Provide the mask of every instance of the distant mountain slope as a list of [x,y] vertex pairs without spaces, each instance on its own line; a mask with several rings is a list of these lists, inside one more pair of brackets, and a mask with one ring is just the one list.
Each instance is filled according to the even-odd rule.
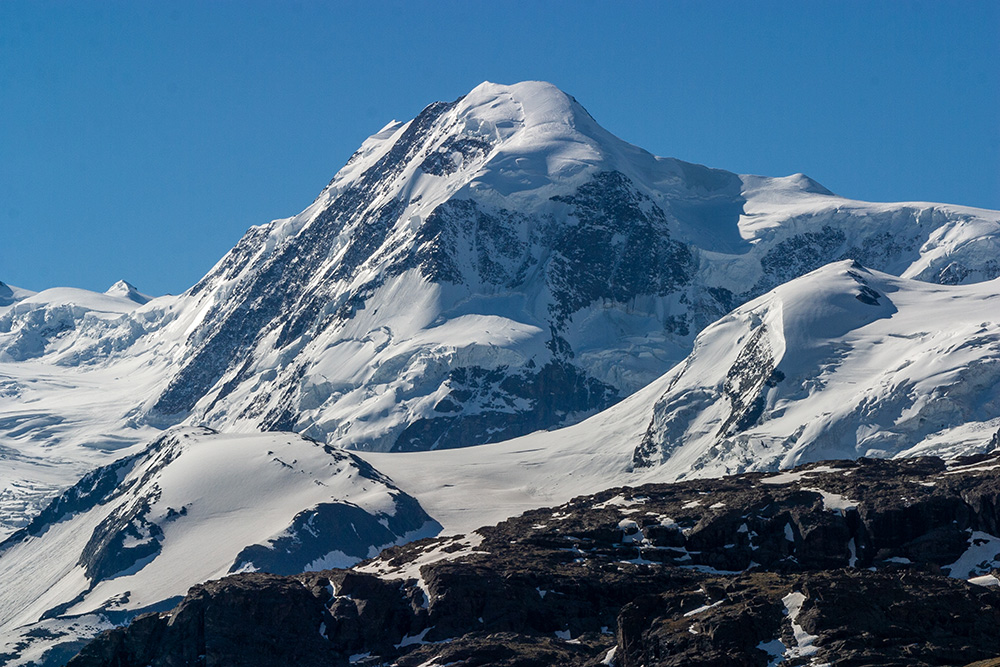
[[105,293],[109,295],[123,297],[133,301],[138,304],[143,305],[151,301],[154,297],[142,293],[133,285],[123,280],[120,280],[110,287]]
[[0,541],[35,516],[59,491],[69,487],[86,473],[123,455],[129,447],[144,445],[156,437],[160,430],[128,421],[128,415],[147,392],[154,391],[159,378],[165,373],[165,361],[156,362],[135,348],[136,341],[156,328],[164,316],[158,301],[139,314],[140,304],[114,288],[103,294],[74,288],[53,288],[37,293],[11,288],[16,300],[3,306],[0,293]]

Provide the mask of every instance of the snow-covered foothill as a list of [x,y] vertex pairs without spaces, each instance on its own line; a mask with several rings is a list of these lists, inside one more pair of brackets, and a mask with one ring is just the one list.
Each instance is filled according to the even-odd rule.
[[182,595],[190,586],[235,571],[261,570],[289,573],[335,565],[346,566],[375,555],[386,546],[436,534],[440,528],[413,498],[398,490],[391,481],[349,453],[293,434],[223,435],[204,429],[180,429],[164,435],[147,449],[87,475],[25,527],[0,544],[0,580],[17,584],[0,587],[0,635],[22,634],[25,627],[46,618],[136,613]]

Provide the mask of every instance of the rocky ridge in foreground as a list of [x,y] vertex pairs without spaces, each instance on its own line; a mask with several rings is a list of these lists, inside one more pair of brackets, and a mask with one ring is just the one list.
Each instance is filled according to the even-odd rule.
[[426,540],[391,549],[357,567],[284,577],[259,573],[240,574],[197,586],[171,612],[142,615],[129,626],[105,632],[69,663],[73,667],[207,665],[588,665],[964,665],[1000,656],[1000,579],[1000,459],[995,454],[946,463],[937,458],[824,462],[773,475],[757,474],[606,491],[549,509],[536,510],[468,535]]

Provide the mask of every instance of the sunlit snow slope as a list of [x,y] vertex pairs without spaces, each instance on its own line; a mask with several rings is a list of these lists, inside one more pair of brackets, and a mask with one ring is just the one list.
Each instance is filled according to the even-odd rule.
[[1000,213],[949,205],[863,203],[836,196],[804,175],[775,178],[744,176],[650,154],[604,131],[577,101],[548,83],[528,82],[511,85],[484,83],[456,102],[431,104],[412,121],[391,123],[368,139],[309,207],[295,217],[252,228],[203,280],[181,296],[150,299],[123,281],[104,294],[52,289],[37,295],[0,285],[0,452],[8,485],[0,497],[0,536],[19,526],[50,496],[89,470],[146,443],[166,426],[204,424],[221,431],[287,430],[358,450],[398,452],[477,445],[571,424],[614,404],[668,371],[689,353],[697,332],[732,309],[830,261],[852,258],[875,270],[938,284],[970,283],[1000,276]]
[[852,261],[836,262],[770,291],[710,325],[698,336],[692,353],[680,365],[628,399],[575,426],[460,451],[361,455],[411,493],[451,532],[464,532],[534,507],[554,505],[596,489],[751,471],[770,471],[816,460],[933,455],[948,457],[992,451],[1000,445],[1000,280],[960,286],[933,285],[869,270]]
[[0,545],[0,638],[40,619],[95,613],[126,616],[184,594],[191,585],[235,571],[259,570],[288,573],[354,564],[392,544],[435,534],[440,528],[413,499],[397,489],[392,482],[353,455],[291,434],[222,435],[203,429],[179,429],[161,437],[143,451],[87,475],[24,528]]
[[680,475],[719,475],[748,470],[765,470],[825,459],[910,456],[927,453],[948,457],[985,451],[997,444],[995,435],[1000,427],[1000,281],[959,286],[932,285],[868,270],[854,262],[839,262],[788,283],[738,309],[702,331],[689,358],[670,374],[669,387],[655,403],[653,419],[635,458],[638,465],[662,465]]

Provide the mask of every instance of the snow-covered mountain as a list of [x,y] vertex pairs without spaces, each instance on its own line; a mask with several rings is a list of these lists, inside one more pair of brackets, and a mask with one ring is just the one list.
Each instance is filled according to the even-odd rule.
[[378,554],[384,547],[436,534],[440,529],[413,498],[399,491],[388,479],[350,453],[291,434],[223,435],[204,429],[179,429],[164,435],[141,452],[94,471],[60,496],[29,524],[0,544],[0,640],[23,636],[17,628],[49,619],[86,617],[80,627],[100,628],[113,618],[128,618],[183,594],[192,585],[233,572],[261,570],[287,573],[346,566]]
[[[0,599],[12,614],[0,632],[12,644],[48,629],[69,637],[91,635],[111,621],[173,600],[192,583],[249,567],[281,572],[351,562],[412,532],[456,534],[600,489],[750,470],[770,471],[808,461],[869,456],[959,455],[996,449],[998,334],[996,323],[984,320],[1000,297],[997,281],[964,286],[940,286],[870,271],[850,260],[832,264],[770,291],[706,328],[683,364],[616,405],[576,425],[550,432],[542,431],[504,442],[454,450],[349,454],[290,434],[229,435],[183,430],[162,439],[143,452],[91,474],[0,548],[0,580],[21,582]],[[347,521],[327,520],[321,506],[351,513]],[[197,553],[198,569],[184,565]],[[929,328],[928,311],[940,318]]]
[[739,308],[704,330],[697,340],[692,354],[669,375],[668,389],[656,401],[653,418],[634,459],[639,466],[663,465],[682,474],[719,475],[748,470],[769,470],[817,460],[904,457],[928,453],[948,457],[982,452],[1000,443],[1000,280],[957,286],[934,285],[868,270],[854,262],[839,262],[788,283]]
[[295,217],[252,230],[187,296],[186,309],[198,309],[165,389],[142,407],[147,419],[162,425],[190,417],[219,428],[286,429],[360,449],[400,451],[445,448],[496,441],[578,420],[630,394],[665,372],[686,355],[697,331],[741,303],[832,260],[848,257],[898,275],[944,283],[967,282],[1000,276],[1000,218],[992,212],[933,205],[872,205],[841,199],[802,175],[779,179],[748,177],[651,155],[606,133],[575,100],[547,83],[483,84],[457,102],[432,104],[410,123],[393,123],[368,140],[311,206]]
[[1000,213],[932,203],[874,204],[839,198],[803,175],[778,178],[743,176],[646,153],[604,131],[574,99],[547,83],[527,82],[509,86],[484,83],[456,102],[432,104],[409,123],[391,123],[366,141],[317,199],[298,216],[251,229],[205,278],[183,295],[150,299],[123,280],[104,294],[62,288],[36,293],[0,286],[0,496],[0,538],[21,526],[53,496],[87,471],[142,448],[167,426],[204,424],[220,431],[292,430],[331,444],[362,450],[405,451],[483,444],[572,424],[615,403],[661,376],[689,353],[698,332],[733,308],[829,262],[847,257],[893,275],[939,284],[972,283],[999,275]]
[[104,294],[63,288],[34,293],[0,285],[0,541],[0,570],[0,634],[13,638],[37,631],[91,613],[82,634],[177,596],[194,583],[247,566],[285,572],[353,561],[419,531],[457,533],[612,486],[761,470],[827,458],[969,453],[991,449],[999,426],[996,301],[1000,296],[1000,213],[949,205],[864,203],[838,197],[805,176],[744,176],[649,154],[604,131],[575,100],[547,83],[483,84],[456,102],[432,104],[410,123],[391,123],[367,141],[311,205],[295,217],[253,228],[199,283],[182,295],[152,299],[122,280]]
[[368,139],[311,206],[295,217],[254,228],[188,293],[135,308],[106,331],[95,321],[56,331],[20,324],[34,333],[30,347],[12,332],[0,345],[10,359],[43,358],[59,363],[115,366],[141,357],[149,381],[122,412],[115,425],[164,427],[186,421],[224,430],[294,430],[324,441],[363,450],[406,451],[482,444],[579,421],[636,391],[685,358],[698,331],[734,307],[830,261],[848,257],[892,274],[940,283],[966,283],[1000,276],[1000,217],[995,212],[932,204],[871,204],[839,198],[803,175],[780,178],[744,176],[649,154],[604,131],[574,99],[547,83],[529,82],[508,86],[485,83],[453,103],[434,103],[409,123],[392,123]]
[[604,131],[574,99],[547,83],[528,82],[509,86],[484,83],[454,103],[434,103],[409,123],[391,123],[365,143],[312,204],[295,217],[252,228],[204,279],[183,295],[150,299],[123,280],[104,294],[62,288],[33,293],[3,286],[0,309],[0,441],[5,487],[0,494],[0,537],[23,525],[49,497],[94,468],[141,447],[167,426],[203,424],[222,431],[288,430],[357,450],[408,451],[482,444],[572,424],[623,399],[671,369],[689,353],[698,332],[731,309],[825,263],[847,257],[900,277],[938,284],[972,283],[999,275],[1000,213],[935,204],[872,204],[839,198],[803,175],[780,178],[744,176],[652,155]]

